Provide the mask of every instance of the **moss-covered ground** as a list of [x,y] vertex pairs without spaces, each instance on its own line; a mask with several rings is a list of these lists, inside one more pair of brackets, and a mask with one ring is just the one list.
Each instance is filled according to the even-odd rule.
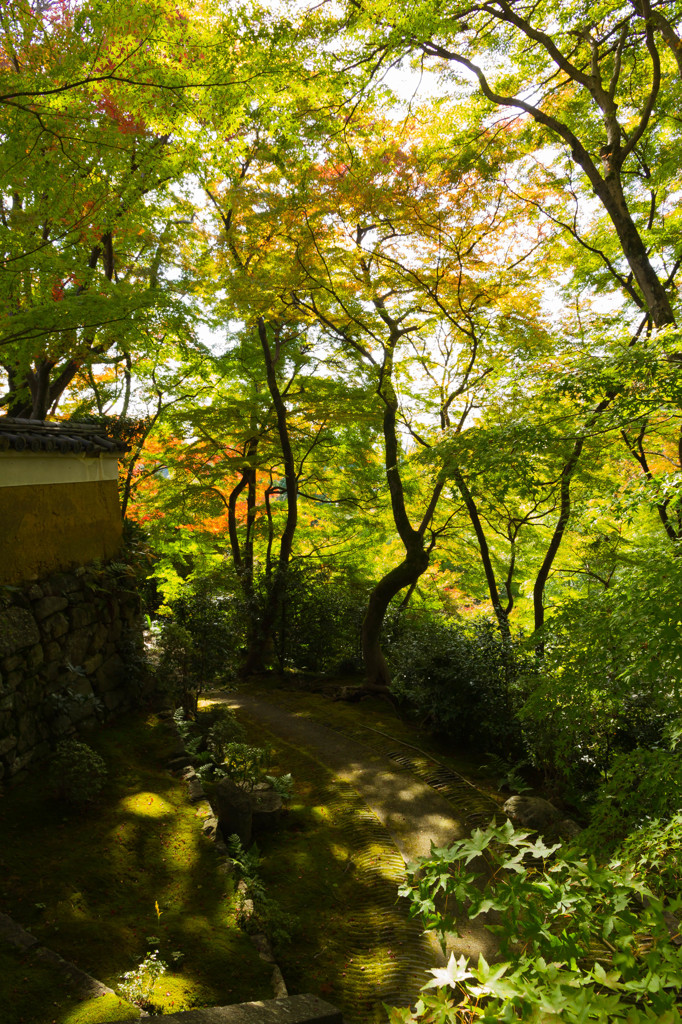
[[[259,959],[247,936],[238,928],[232,879],[219,871],[214,849],[201,833],[195,810],[187,800],[183,784],[164,768],[176,742],[167,728],[153,715],[135,715],[88,737],[88,742],[103,756],[108,768],[107,785],[91,806],[71,807],[51,798],[43,777],[35,776],[13,788],[0,799],[0,907],[37,937],[39,941],[114,989],[123,973],[137,966],[150,948],[157,947],[172,969],[158,981],[154,993],[156,1012],[271,997],[270,968]],[[2,1024],[83,1024],[115,1018],[106,998],[80,1007],[57,975],[4,948],[2,966]]]
[[83,1000],[64,987],[63,973],[52,965],[44,963],[8,944],[0,943],[0,1004],[3,1021],[29,1022],[40,1019],[43,1024],[97,1024],[102,1021],[129,1020],[139,1019],[139,1011],[118,996],[109,995]]
[[[155,945],[172,969],[158,981],[154,994],[155,1013],[271,997],[270,967],[258,958],[247,936],[238,927],[233,877],[220,872],[214,850],[201,833],[196,811],[187,800],[183,784],[165,769],[176,740],[155,715],[136,715],[87,738],[108,763],[109,775],[105,789],[92,805],[80,809],[52,800],[40,775],[17,786],[0,799],[0,907],[37,936],[38,940],[113,988]],[[249,741],[274,749],[273,774],[293,774],[296,790],[279,830],[259,840],[262,857],[258,870],[266,892],[264,920],[290,992],[315,992],[341,1008],[350,1024],[385,1021],[384,1007],[414,997],[430,963],[415,923],[408,922],[396,895],[405,867],[388,834],[349,785],[341,782],[316,757],[249,721]],[[2,1024],[97,1024],[103,1020],[128,1019],[137,1011],[115,997],[78,1002],[53,969],[7,947],[0,947],[0,1000]],[[371,733],[418,745],[460,772],[476,777],[476,763],[415,732],[414,723],[404,723],[384,701],[370,699],[361,705],[337,703],[318,693],[301,691],[267,681],[249,688],[263,698],[367,741]]]
[[[418,927],[407,921],[405,908],[398,906],[397,890],[404,876],[404,863],[384,830],[351,787],[334,778],[334,774],[307,754],[251,722],[249,726],[249,741],[273,747],[279,762],[273,770],[293,773],[296,789],[281,829],[258,840],[262,858],[259,872],[269,899],[275,902],[276,911],[271,930],[276,954],[290,993],[313,992],[342,1009],[346,1020],[353,1023],[386,1020],[381,1003],[395,1001],[402,994],[394,976],[397,958],[418,942]],[[282,912],[291,941],[278,941]]]

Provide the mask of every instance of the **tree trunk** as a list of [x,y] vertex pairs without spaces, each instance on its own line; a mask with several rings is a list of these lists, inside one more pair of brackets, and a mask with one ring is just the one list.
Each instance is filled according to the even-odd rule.
[[508,641],[511,636],[509,622],[508,611],[503,608],[497,584],[487,541],[481,520],[475,502],[459,468],[455,467],[453,471],[453,476],[464,501],[468,514],[476,535],[489,593],[494,612],[496,616],[501,635]]
[[388,573],[377,583],[370,595],[362,626],[362,648],[367,682],[370,687],[377,689],[387,689],[390,682],[390,674],[381,648],[380,639],[383,622],[390,602],[401,590],[416,583],[429,564],[429,555],[422,547],[415,545],[413,550],[407,554],[403,562]]
[[[278,435],[283,457],[287,499],[287,513],[285,525],[280,541],[278,561],[269,583],[265,606],[260,620],[253,630],[248,647],[246,660],[243,670],[244,675],[254,674],[264,669],[273,649],[273,634],[286,595],[287,575],[298,518],[298,477],[289,433],[286,406],[278,383],[276,369],[280,354],[279,326],[269,328],[261,316],[256,324],[263,352],[268,386],[277,418]],[[268,330],[274,334],[275,351],[272,350]]]
[[381,629],[389,603],[403,588],[413,586],[427,567],[433,542],[427,549],[424,542],[424,535],[433,517],[444,483],[442,475],[438,479],[419,527],[416,531],[411,524],[407,511],[399,464],[400,448],[397,427],[398,400],[392,383],[393,355],[400,332],[396,323],[385,310],[382,300],[374,299],[375,306],[391,331],[390,343],[384,348],[384,359],[377,391],[384,404],[383,427],[385,451],[385,468],[394,522],[406,552],[404,560],[378,582],[371,593],[362,626],[362,640],[363,658],[368,686],[377,689],[386,690],[390,681],[390,675],[380,644]]
[[[501,95],[492,88],[483,70],[464,56],[430,40],[417,44],[425,54],[460,64],[476,75],[483,95],[495,105],[521,110],[570,147],[572,159],[581,167],[588,179],[595,195],[603,205],[614,227],[623,252],[655,326],[660,327],[675,323],[671,302],[650,258],[643,240],[628,208],[620,176],[629,145],[622,147],[623,131],[616,118],[616,105],[613,98],[601,93],[574,69],[564,65],[563,70],[576,83],[590,88],[593,98],[601,109],[610,148],[602,158],[603,173],[590,155],[591,143],[583,144],[571,128],[552,114],[517,96]],[[516,26],[531,39],[539,38],[530,23],[521,19],[506,3],[502,12],[496,15],[502,21]],[[560,61],[551,38],[542,36],[543,44],[554,61]],[[654,94],[658,89],[660,68],[658,64],[654,69]],[[642,132],[649,117],[643,110]]]
[[541,660],[544,656],[544,640],[541,633],[545,619],[544,590],[552,565],[560,546],[569,520],[571,509],[570,489],[573,476],[584,447],[584,435],[576,439],[572,452],[561,473],[560,486],[560,505],[559,516],[543,561],[536,577],[533,592],[534,616],[534,626],[537,636],[535,647],[537,657]]
[[593,184],[595,191],[605,207],[614,226],[624,255],[632,271],[633,276],[641,291],[647,308],[656,327],[661,327],[676,323],[669,297],[653,266],[646,248],[628,208],[618,177],[610,175],[598,185]]

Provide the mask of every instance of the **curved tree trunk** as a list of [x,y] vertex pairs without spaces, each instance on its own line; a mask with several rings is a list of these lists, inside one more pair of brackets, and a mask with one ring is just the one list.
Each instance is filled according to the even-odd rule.
[[553,38],[542,31],[541,27],[522,17],[513,5],[504,3],[490,13],[501,22],[514,27],[531,41],[540,42],[549,56],[576,85],[588,90],[603,119],[606,142],[600,153],[601,168],[591,154],[594,145],[586,133],[583,142],[568,123],[537,105],[516,95],[502,95],[492,87],[482,67],[475,64],[464,55],[432,40],[413,41],[425,54],[464,66],[477,77],[482,94],[494,105],[522,111],[570,147],[571,157],[583,170],[595,195],[603,206],[613,225],[623,254],[628,263],[654,325],[660,327],[676,323],[665,281],[661,280],[630,210],[623,190],[622,175],[625,161],[645,132],[661,85],[660,59],[652,34],[654,23],[676,55],[679,42],[672,28],[662,16],[654,22],[648,17],[646,49],[650,63],[651,84],[649,98],[639,112],[639,123],[625,134],[617,117],[618,105],[613,94],[619,78],[616,73],[610,90],[600,80],[601,69],[590,75],[571,63],[558,49]]
[[562,541],[571,514],[571,498],[570,491],[572,479],[584,446],[584,435],[576,439],[572,452],[562,470],[560,481],[559,508],[559,516],[544,558],[537,575],[533,590],[534,626],[537,638],[535,645],[536,656],[541,660],[544,656],[544,640],[542,632],[545,620],[544,590],[553,563]]
[[408,553],[403,562],[388,573],[377,583],[370,595],[362,626],[362,650],[368,687],[382,690],[387,688],[390,682],[390,674],[381,648],[380,639],[382,627],[386,612],[391,600],[402,590],[415,584],[429,564],[429,553],[421,546],[415,545],[414,551]]
[[489,593],[494,612],[497,619],[501,635],[508,641],[511,636],[509,622],[509,608],[503,608],[487,541],[481,520],[474,500],[461,472],[458,467],[454,467],[453,476],[464,501],[468,514],[476,535]]
[[399,464],[399,443],[397,425],[398,401],[392,381],[394,348],[401,335],[398,325],[387,312],[381,299],[374,299],[375,307],[390,330],[390,339],[385,348],[377,392],[384,403],[383,428],[385,451],[385,468],[394,522],[406,552],[404,560],[377,583],[370,595],[362,627],[362,649],[368,688],[386,690],[390,681],[390,674],[380,644],[381,629],[389,603],[402,589],[414,585],[428,566],[430,554],[434,541],[425,546],[425,534],[433,517],[444,483],[442,474],[435,485],[419,528],[415,530],[409,521]]

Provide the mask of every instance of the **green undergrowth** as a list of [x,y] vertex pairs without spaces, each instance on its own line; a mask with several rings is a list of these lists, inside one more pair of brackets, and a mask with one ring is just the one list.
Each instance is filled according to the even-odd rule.
[[[292,773],[296,787],[279,831],[257,838],[261,859],[258,869],[268,900],[276,907],[269,934],[290,993],[313,992],[340,1008],[349,1024],[386,1021],[382,1003],[396,997],[395,982],[388,975],[396,970],[396,961],[418,940],[420,931],[407,920],[407,907],[397,900],[397,889],[404,877],[404,863],[387,834],[352,787],[336,778],[332,772],[310,755],[239,713],[239,719],[247,725],[249,743],[270,747],[273,752],[273,773]],[[284,921],[288,934],[283,936],[280,922]],[[419,987],[413,977],[414,995]]]
[[[202,835],[196,809],[187,800],[183,783],[171,776],[164,767],[176,744],[171,732],[154,715],[134,715],[87,738],[104,759],[108,769],[107,785],[92,805],[76,807],[51,798],[39,774],[11,790],[0,800],[0,899],[2,908],[47,946],[114,989],[123,973],[136,967],[151,948],[157,948],[170,969],[156,984],[153,996],[154,1011],[167,1013],[204,1005],[224,1004],[271,997],[270,968],[261,961],[237,923],[237,905],[231,879],[219,871],[214,849]],[[2,1024],[75,1024],[114,1019],[110,1008],[96,1002],[76,1009],[66,987],[43,976],[42,968],[27,968],[22,976],[22,998],[3,1000]],[[12,976],[16,978],[17,957],[11,953]]]

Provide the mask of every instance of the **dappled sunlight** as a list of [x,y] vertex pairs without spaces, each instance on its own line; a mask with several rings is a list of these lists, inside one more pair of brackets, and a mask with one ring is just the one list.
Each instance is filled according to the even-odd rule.
[[183,976],[170,972],[165,974],[155,983],[151,999],[154,1014],[158,1013],[166,1014],[189,1011],[196,1005],[197,991],[200,981],[190,974]]
[[89,1024],[93,1021],[110,1020],[114,1021],[139,1020],[140,1011],[115,994],[106,994],[79,1002],[77,1006],[60,1017],[60,1024]]
[[[239,1002],[270,993],[270,970],[237,925],[230,881],[218,874],[214,848],[202,834],[200,810],[188,801],[184,784],[164,767],[174,750],[175,736],[145,715],[127,718],[96,736],[98,748],[109,767],[109,780],[96,804],[76,810],[47,797],[38,780],[5,795],[0,812],[3,841],[3,909],[29,930],[44,944],[114,989],[125,972],[136,968],[153,945],[170,968],[160,985],[158,1002],[168,1012],[200,1005]],[[18,987],[29,987],[39,1014],[24,1019],[43,1024],[56,1018],[60,1024],[85,1024],[86,1020],[118,1020],[120,998],[102,1001],[102,1017],[81,1016],[100,1002],[64,1009],[68,1017],[57,1015],[65,997],[58,983],[42,1000],[37,969],[16,979]],[[0,1020],[4,1024],[7,1007],[1,998]],[[8,1017],[8,1024],[19,1024],[20,1017]],[[139,1011],[132,1010],[130,1018],[139,1019]],[[183,964],[178,972],[177,955]]]
[[163,854],[162,858],[168,870],[187,872],[192,871],[197,867],[201,854],[199,842],[199,835],[188,834],[183,836],[171,831],[159,833],[159,839],[163,848]]
[[[427,978],[427,968],[439,960],[439,953],[422,937],[420,924],[408,919],[405,902],[397,899],[397,890],[405,878],[405,860],[381,817],[374,811],[357,781],[376,776],[371,750],[339,744],[340,737],[322,729],[318,754],[298,731],[303,715],[286,719],[292,728],[285,740],[276,739],[280,762],[294,775],[297,798],[277,837],[262,837],[263,862],[260,869],[268,894],[297,919],[292,946],[279,954],[286,979],[301,990],[314,991],[342,1008],[347,1019],[365,1023],[386,1019],[382,1004],[399,1002],[407,992],[414,998]],[[423,785],[398,772],[395,785],[405,818],[404,829],[424,802]],[[276,724],[268,721],[256,726],[249,722],[251,742],[271,741],[267,727]],[[306,733],[315,724],[305,722]]]
[[203,697],[198,699],[197,704],[198,710],[201,711],[207,710],[211,708],[225,703],[224,699],[216,699]]
[[173,812],[173,806],[155,793],[143,791],[125,797],[119,802],[119,806],[130,813],[144,817],[160,818],[170,816]]

